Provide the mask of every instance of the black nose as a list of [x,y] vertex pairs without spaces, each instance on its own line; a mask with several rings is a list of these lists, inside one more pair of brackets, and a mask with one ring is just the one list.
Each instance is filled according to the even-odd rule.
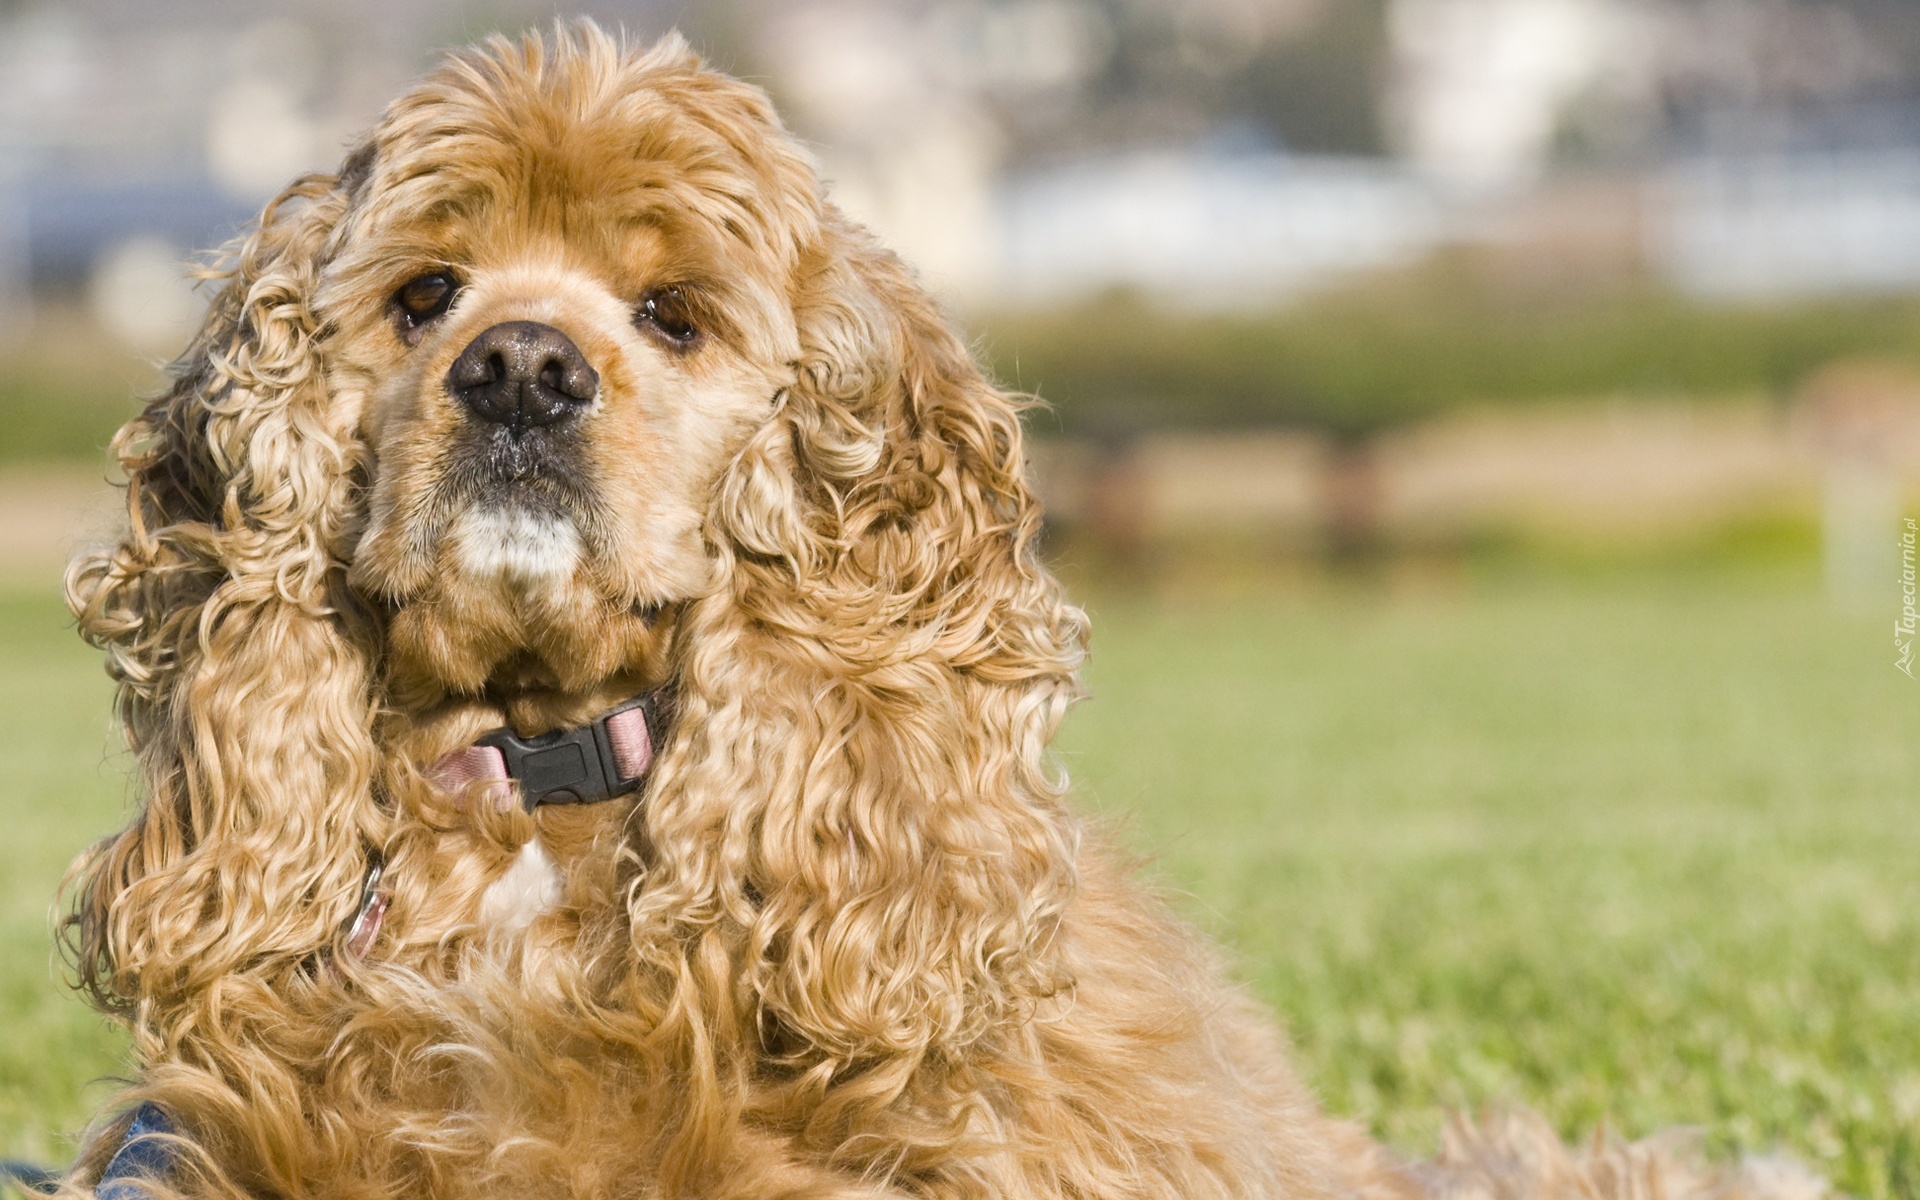
[[495,325],[478,335],[460,354],[447,374],[447,390],[481,419],[519,430],[552,424],[567,418],[595,398],[600,380],[576,345],[559,329],[532,321],[513,321]]

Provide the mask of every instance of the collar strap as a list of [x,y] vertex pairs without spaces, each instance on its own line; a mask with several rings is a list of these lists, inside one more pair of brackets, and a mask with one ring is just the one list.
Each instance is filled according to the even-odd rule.
[[468,746],[443,756],[428,773],[436,784],[456,792],[478,782],[498,810],[512,807],[516,783],[523,806],[529,812],[544,804],[590,804],[638,791],[652,765],[655,747],[663,733],[657,692],[630,701],[585,725],[555,730],[535,737],[524,737],[505,727],[488,732]]

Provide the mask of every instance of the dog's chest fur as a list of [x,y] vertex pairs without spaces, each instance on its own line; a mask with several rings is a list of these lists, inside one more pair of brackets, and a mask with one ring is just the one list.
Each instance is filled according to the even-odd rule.
[[484,930],[509,933],[524,928],[543,912],[558,904],[563,895],[564,881],[559,868],[548,854],[542,840],[536,837],[525,844],[506,870],[486,889],[481,902],[479,921]]
[[567,899],[576,876],[583,871],[594,850],[610,845],[610,839],[617,837],[626,806],[615,801],[593,805],[545,806],[536,812],[537,836],[528,842],[484,891],[477,920],[488,932],[515,932]]

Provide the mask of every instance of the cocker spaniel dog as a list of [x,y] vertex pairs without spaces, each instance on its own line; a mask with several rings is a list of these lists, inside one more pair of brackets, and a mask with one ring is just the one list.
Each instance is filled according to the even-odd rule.
[[396,103],[337,174],[302,178],[266,207],[163,394],[116,441],[128,482],[126,535],[69,572],[81,632],[105,652],[143,788],[137,816],[76,866],[69,935],[83,989],[132,1030],[138,1075],[63,1186],[72,1194],[246,1197],[1159,1198],[1480,1195],[1725,1191],[1726,1178],[1676,1176],[1662,1152],[1622,1146],[1569,1157],[1524,1124],[1511,1136],[1465,1131],[1440,1163],[1398,1167],[1355,1128],[1325,1117],[1288,1067],[1280,1041],[1197,940],[1072,813],[1047,745],[1076,691],[1087,624],[1035,556],[1039,512],[1024,477],[1019,405],[990,384],[907,269],[824,201],[813,166],[756,89],[702,68],[677,38],[638,52],[580,24],[456,55]]

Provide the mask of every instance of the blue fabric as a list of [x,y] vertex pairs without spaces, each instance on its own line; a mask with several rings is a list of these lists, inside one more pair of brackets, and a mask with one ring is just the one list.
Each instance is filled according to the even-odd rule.
[[47,1194],[53,1191],[59,1180],[59,1173],[32,1165],[11,1160],[0,1160],[0,1181],[12,1182],[25,1192]]
[[159,1107],[146,1102],[137,1110],[120,1146],[104,1171],[95,1193],[97,1200],[148,1200],[150,1190],[143,1184],[148,1180],[164,1179],[170,1172],[175,1158],[175,1148],[164,1138],[175,1133],[173,1123]]

